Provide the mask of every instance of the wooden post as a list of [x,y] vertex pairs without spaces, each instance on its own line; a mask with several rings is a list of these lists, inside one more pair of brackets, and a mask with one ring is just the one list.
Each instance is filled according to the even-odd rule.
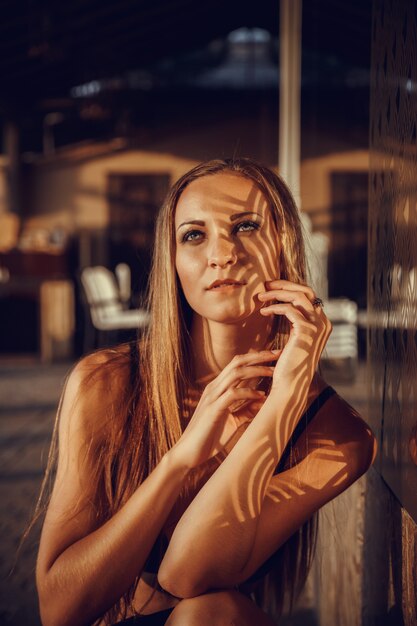
[[6,206],[8,210],[20,216],[21,211],[20,176],[20,159],[19,132],[18,125],[14,122],[9,120],[4,124],[3,139],[4,149],[7,159],[6,163],[7,183],[7,197]]
[[44,362],[53,362],[57,360],[63,360],[72,358],[73,346],[73,338],[75,325],[74,312],[74,289],[71,281],[65,280],[51,280],[42,283],[40,293],[40,312],[41,360]]
[[301,80],[301,38],[302,0],[280,0],[280,74],[279,97],[279,170],[292,192],[299,207],[300,201],[300,102]]

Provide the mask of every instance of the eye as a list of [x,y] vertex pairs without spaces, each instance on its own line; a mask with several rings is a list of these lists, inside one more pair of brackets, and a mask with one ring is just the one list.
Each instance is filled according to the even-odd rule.
[[244,232],[250,232],[256,230],[258,230],[260,226],[259,224],[255,222],[250,220],[246,220],[235,225],[233,229],[233,233]]
[[190,230],[185,233],[181,239],[181,243],[199,241],[203,236],[203,235],[202,231],[196,230]]

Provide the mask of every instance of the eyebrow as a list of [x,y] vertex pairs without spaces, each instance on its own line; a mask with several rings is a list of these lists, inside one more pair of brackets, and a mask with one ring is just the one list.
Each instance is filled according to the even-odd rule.
[[[263,217],[262,215],[254,211],[247,211],[243,212],[235,213],[231,215],[230,216],[230,221],[233,222],[241,218],[242,217],[249,215],[255,215],[261,218]],[[197,225],[204,226],[205,224],[204,220],[191,220],[182,223],[178,226],[177,231],[182,227],[186,225]]]

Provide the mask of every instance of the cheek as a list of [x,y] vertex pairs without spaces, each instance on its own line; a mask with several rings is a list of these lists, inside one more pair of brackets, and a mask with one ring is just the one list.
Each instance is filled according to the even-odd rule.
[[279,278],[280,272],[280,244],[271,237],[269,240],[262,239],[255,241],[249,242],[246,248],[247,252],[247,258],[250,259],[252,269],[262,281],[275,279]]
[[195,286],[195,281],[198,275],[198,265],[195,259],[190,258],[186,255],[182,254],[176,254],[176,269],[179,280],[183,290],[186,296],[192,286]]

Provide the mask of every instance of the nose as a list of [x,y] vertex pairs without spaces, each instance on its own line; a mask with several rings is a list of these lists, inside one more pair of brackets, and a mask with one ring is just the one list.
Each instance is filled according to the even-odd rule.
[[228,241],[219,236],[213,244],[209,252],[208,258],[208,262],[209,266],[213,268],[220,267],[225,267],[228,265],[232,265],[237,261],[237,256],[234,243]]

